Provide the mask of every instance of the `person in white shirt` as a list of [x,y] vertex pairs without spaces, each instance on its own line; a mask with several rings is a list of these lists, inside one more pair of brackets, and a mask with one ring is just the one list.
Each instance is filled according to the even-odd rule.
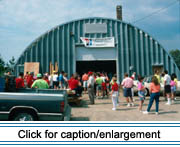
[[[136,72],[133,72],[132,76],[131,77],[132,80],[134,81],[136,77]],[[132,86],[131,90],[132,94],[132,97],[134,97],[134,90]]]
[[67,73],[65,73],[63,74],[64,84],[64,89],[67,89],[68,87],[68,82]]
[[94,85],[95,81],[94,79],[93,72],[88,72],[88,76],[89,76],[87,83],[88,87],[88,93],[90,101],[90,104],[94,104],[95,103],[94,99],[95,99],[94,89]]
[[53,71],[53,87],[54,89],[58,89],[59,84],[58,77],[58,73],[55,71]]
[[171,92],[171,85],[170,87],[171,78],[168,74],[168,71],[166,70],[163,72],[165,73],[164,80],[164,84],[165,94],[168,100],[169,101],[165,104],[170,105],[171,105],[171,96],[170,98]]
[[53,89],[53,74],[52,74],[48,76],[48,80],[50,81],[49,87],[51,88],[49,89]]

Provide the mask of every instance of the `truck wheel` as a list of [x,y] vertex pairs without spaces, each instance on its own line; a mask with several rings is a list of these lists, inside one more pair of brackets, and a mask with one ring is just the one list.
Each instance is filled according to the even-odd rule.
[[13,121],[34,121],[35,119],[35,118],[32,114],[28,113],[18,113],[13,119]]

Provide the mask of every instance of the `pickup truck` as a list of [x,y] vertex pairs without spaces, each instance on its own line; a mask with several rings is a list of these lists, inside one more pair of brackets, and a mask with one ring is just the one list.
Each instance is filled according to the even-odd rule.
[[12,121],[10,120],[17,121],[39,121],[37,120],[44,121],[48,121],[46,120],[55,121],[62,120],[66,121],[70,120],[71,112],[71,108],[68,103],[67,94],[68,93],[64,90],[44,89],[45,90],[35,89],[20,89],[15,92],[17,93],[11,92],[0,92],[0,119],[3,120],[7,120]]

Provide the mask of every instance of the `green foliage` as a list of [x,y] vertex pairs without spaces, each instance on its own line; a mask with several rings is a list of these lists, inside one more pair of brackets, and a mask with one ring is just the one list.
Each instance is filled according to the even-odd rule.
[[174,49],[176,50],[170,50],[169,52],[170,54],[173,58],[179,69],[180,69],[180,50],[178,49]]
[[15,63],[15,59],[13,56],[12,59],[8,60],[10,61],[6,63],[5,62],[0,54],[0,76],[4,75],[5,72],[10,72],[8,71],[12,72],[14,68]]
[[9,62],[10,66],[14,66],[15,64],[15,60],[14,55],[10,61],[9,59]]
[[13,71],[15,63],[15,59],[14,56],[8,61],[10,62],[6,63],[6,71]]

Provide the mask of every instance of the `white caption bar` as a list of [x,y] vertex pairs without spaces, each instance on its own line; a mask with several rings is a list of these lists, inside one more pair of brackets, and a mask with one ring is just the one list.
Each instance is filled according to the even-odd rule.
[[148,123],[140,122],[94,122],[87,123],[81,122],[68,122],[70,123],[62,122],[52,122],[19,123],[20,122],[14,123],[4,122],[0,124],[0,145],[10,144],[15,145],[25,145],[30,144],[35,145],[39,144],[46,145],[54,145],[52,144],[64,145],[68,144],[69,145],[98,145],[102,144],[117,145],[143,145],[141,144],[148,145],[180,145],[180,134],[179,136],[180,128],[180,122],[173,123],[171,122],[161,123],[163,122],[152,122]]

